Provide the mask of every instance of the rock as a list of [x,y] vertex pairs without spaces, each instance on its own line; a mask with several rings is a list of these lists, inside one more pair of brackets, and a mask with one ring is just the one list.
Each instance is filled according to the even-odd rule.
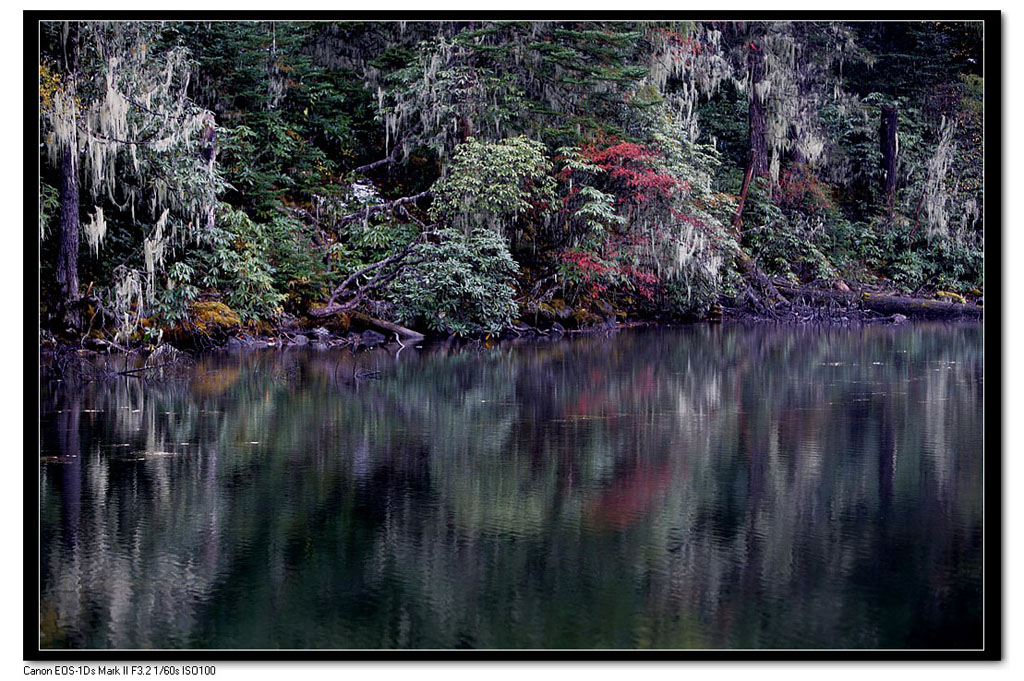
[[293,332],[298,331],[301,327],[300,323],[294,316],[284,313],[283,313],[278,316],[277,322],[277,326],[282,329]]
[[893,315],[892,320],[892,324],[896,325],[897,324],[901,324],[906,322],[908,318],[904,315],[898,313]]
[[549,330],[552,332],[560,335],[566,333],[566,329],[558,322],[554,322]]
[[387,340],[385,336],[375,331],[367,330],[360,335],[360,342],[367,347],[371,347],[385,343]]
[[238,350],[244,347],[243,341],[236,337],[230,337],[224,345],[225,349],[232,350]]
[[555,314],[560,319],[567,320],[573,317],[574,313],[573,308],[567,305],[563,299],[556,299],[552,301]]
[[315,338],[322,341],[330,336],[330,332],[326,328],[322,327],[319,327],[312,330],[309,334]]
[[309,339],[303,335],[297,335],[292,339],[290,344],[293,345],[303,346],[309,343]]
[[109,343],[103,339],[91,337],[85,340],[85,345],[91,349],[99,351],[105,350],[109,347]]
[[836,290],[844,292],[850,292],[850,287],[843,281],[837,278],[832,286]]
[[603,318],[586,310],[579,310],[574,316],[578,328],[584,328],[598,326],[604,322]]

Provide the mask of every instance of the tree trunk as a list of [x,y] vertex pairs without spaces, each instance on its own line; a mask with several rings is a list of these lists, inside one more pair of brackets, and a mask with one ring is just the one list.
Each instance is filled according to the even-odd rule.
[[734,228],[739,231],[742,220],[742,214],[750,184],[754,177],[770,177],[770,157],[765,133],[766,119],[764,98],[759,94],[759,85],[765,78],[764,53],[751,43],[748,56],[749,76],[749,107],[748,112],[749,146],[748,160],[737,210],[732,223]]
[[770,177],[771,158],[766,135],[766,108],[763,94],[764,90],[765,68],[763,51],[752,44],[748,58],[750,73],[749,113],[749,134],[750,148],[752,152],[751,163],[753,177]]
[[[81,327],[80,314],[76,307],[79,296],[78,261],[80,232],[79,203],[79,191],[77,143],[73,140],[61,155],[61,180],[59,198],[61,206],[56,271],[56,278],[58,285],[58,310],[63,322],[76,330]],[[66,34],[65,53],[65,70],[73,95],[77,79],[79,36],[79,24],[71,21]]]
[[[789,132],[790,137],[793,141],[792,147],[790,153],[790,163],[793,168],[800,169],[807,164],[807,159],[800,145],[800,135],[795,125],[791,125]],[[807,96],[803,94],[800,96]]]
[[737,234],[737,242],[740,243],[741,239],[741,235],[742,215],[745,203],[753,173],[753,149],[748,156],[748,162],[737,207],[737,211],[731,223]]
[[460,142],[465,142],[467,139],[475,136],[475,132],[473,122],[468,112],[463,112],[460,118],[459,131],[459,138]]
[[896,171],[897,151],[897,128],[898,114],[896,106],[883,106],[881,111],[880,134],[881,167],[883,171],[882,194],[890,219],[893,215],[897,175]]
[[[212,114],[208,114],[205,119],[204,127],[200,138],[202,146],[201,152],[201,157],[208,165],[209,170],[212,176],[214,171],[216,158],[218,151],[218,146],[215,119]],[[214,202],[206,208],[206,228],[209,230],[215,228],[216,218],[216,202]]]
[[63,152],[61,168],[60,202],[61,206],[56,276],[59,288],[60,310],[68,324],[78,328],[77,314],[71,312],[78,297],[79,288],[78,275],[79,231],[79,196],[76,149],[67,149]]

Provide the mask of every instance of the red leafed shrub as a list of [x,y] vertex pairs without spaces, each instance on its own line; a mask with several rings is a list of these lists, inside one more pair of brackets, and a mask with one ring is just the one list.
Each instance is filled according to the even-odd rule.
[[607,291],[610,287],[634,291],[648,300],[653,300],[656,287],[660,281],[657,275],[618,261],[619,251],[609,251],[607,260],[591,252],[575,249],[567,249],[559,254],[559,258],[566,267],[570,281],[574,280],[586,287],[592,298]]
[[605,170],[610,177],[621,182],[625,191],[620,193],[620,203],[631,201],[637,203],[643,203],[659,197],[670,197],[675,190],[688,188],[688,184],[667,173],[657,171],[656,164],[661,157],[660,153],[644,145],[627,142],[619,142],[613,145],[600,149],[593,145],[585,146],[582,153],[591,162]]
[[603,276],[613,269],[600,260],[593,254],[589,252],[573,249],[568,249],[559,255],[560,259],[565,263],[573,265],[581,274],[588,278],[595,276]]
[[813,173],[803,167],[796,167],[785,171],[780,175],[776,201],[780,207],[790,209],[799,209],[814,212],[824,212],[834,208],[829,188]]
[[671,51],[681,51],[695,56],[707,53],[714,52],[715,48],[713,44],[703,43],[694,38],[686,36],[679,32],[663,27],[653,27],[650,32],[650,35]]
[[633,267],[626,267],[624,273],[631,282],[633,288],[642,296],[648,300],[653,300],[655,289],[660,280],[656,274],[640,270]]

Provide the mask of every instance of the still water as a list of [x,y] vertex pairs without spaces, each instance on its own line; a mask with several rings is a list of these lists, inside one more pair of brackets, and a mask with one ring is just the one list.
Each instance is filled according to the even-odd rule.
[[983,413],[983,338],[980,326],[912,325],[894,328],[814,329],[693,326],[483,348],[430,347],[367,351],[290,349],[201,356],[188,377],[164,380],[131,376],[76,385],[43,376],[40,482],[40,634],[42,647],[133,648],[801,648],[979,647],[982,641]]

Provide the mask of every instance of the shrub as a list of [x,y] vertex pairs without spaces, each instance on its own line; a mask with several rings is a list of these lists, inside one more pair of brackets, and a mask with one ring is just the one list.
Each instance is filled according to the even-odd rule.
[[549,174],[551,166],[541,143],[522,137],[514,137],[495,142],[485,142],[470,138],[457,147],[446,175],[434,185],[435,198],[430,210],[432,219],[445,221],[468,232],[471,228],[486,226],[497,232],[504,232],[518,218],[534,210],[549,211],[554,200],[554,180]]
[[396,315],[402,323],[424,326],[434,332],[453,333],[463,336],[485,333],[496,333],[512,322],[517,312],[512,281],[519,268],[512,258],[503,239],[489,230],[477,228],[467,235],[461,230],[446,228],[433,232],[432,239],[417,246],[413,255],[418,264],[410,267],[389,286],[389,299],[395,306]]
[[217,225],[205,232],[212,250],[200,254],[198,270],[202,271],[201,284],[224,292],[227,305],[246,322],[271,319],[280,313],[284,295],[275,288],[276,271],[270,263],[274,248],[277,243],[268,227],[249,218],[244,211],[225,208]]

